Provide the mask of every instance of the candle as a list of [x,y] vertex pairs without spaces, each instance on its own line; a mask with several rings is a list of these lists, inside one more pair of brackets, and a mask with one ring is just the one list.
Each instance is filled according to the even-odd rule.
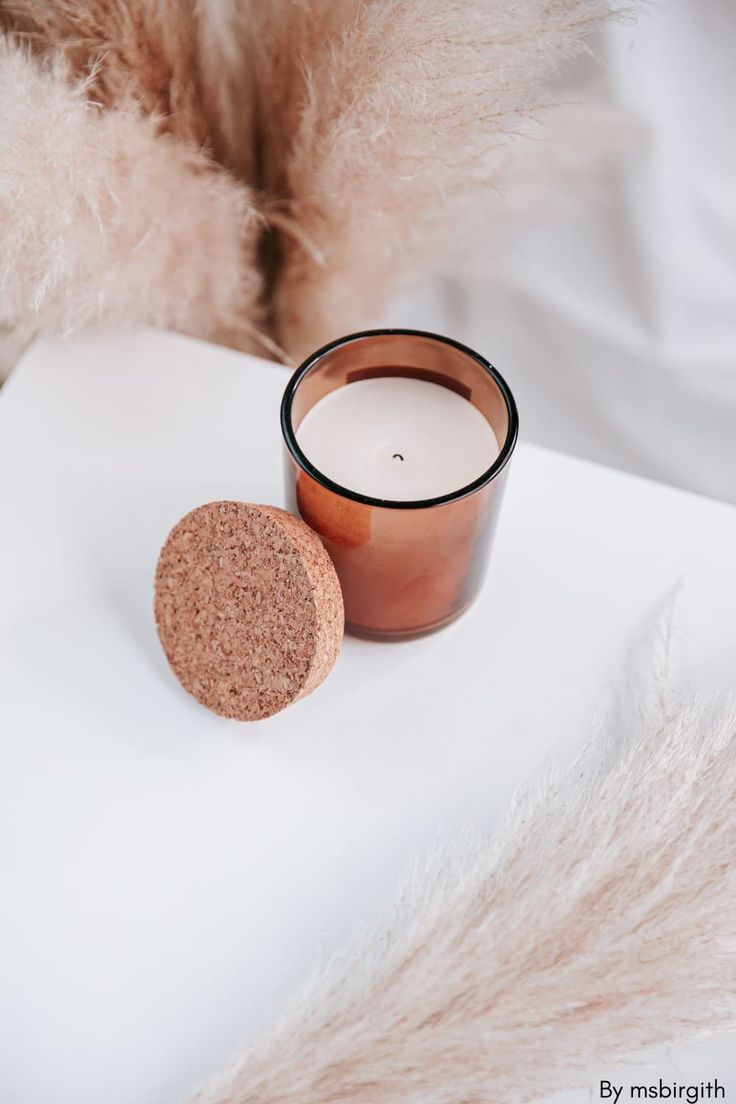
[[309,357],[292,376],[282,401],[281,420],[286,450],[287,503],[319,534],[335,565],[343,593],[347,630],[359,635],[383,639],[408,637],[432,631],[452,621],[470,605],[481,587],[519,424],[512,394],[498,372],[479,355],[449,339],[409,330],[383,330],[357,334],[338,340]]
[[499,447],[492,428],[482,413],[466,399],[446,387],[421,379],[392,376],[362,380],[335,390],[317,402],[306,415],[297,432],[298,443],[315,468],[337,484],[367,497],[398,502],[430,499],[458,491],[480,477],[498,457]]

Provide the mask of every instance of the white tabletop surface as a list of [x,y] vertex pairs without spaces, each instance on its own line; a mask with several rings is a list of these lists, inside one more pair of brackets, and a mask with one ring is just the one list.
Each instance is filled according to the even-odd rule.
[[[359,925],[386,907],[405,862],[436,836],[468,823],[492,825],[514,788],[552,753],[564,755],[586,738],[627,676],[627,655],[676,585],[675,672],[681,688],[718,689],[736,672],[736,509],[530,446],[518,448],[488,580],[477,606],[454,626],[423,640],[388,646],[347,639],[330,680],[312,696],[269,721],[243,726],[209,714],[177,686],[159,648],[151,614],[152,578],[159,547],[177,518],[196,505],[219,497],[282,504],[279,398],[288,375],[277,366],[172,335],[144,332],[35,344],[0,395],[0,865],[0,1101],[13,1104],[179,1104],[273,1017],[289,992]],[[672,1080],[718,1079],[736,1092],[733,1037],[655,1055],[652,1071]]]

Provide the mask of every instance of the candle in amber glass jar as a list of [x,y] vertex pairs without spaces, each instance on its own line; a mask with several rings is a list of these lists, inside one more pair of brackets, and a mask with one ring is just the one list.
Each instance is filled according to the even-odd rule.
[[287,489],[292,505],[321,537],[336,566],[343,591],[348,631],[371,637],[396,638],[417,635],[439,628],[463,612],[475,597],[483,579],[510,458],[516,441],[518,421],[513,397],[503,379],[486,360],[452,340],[409,330],[381,330],[348,336],[315,353],[293,375],[282,402],[282,425],[287,451]]

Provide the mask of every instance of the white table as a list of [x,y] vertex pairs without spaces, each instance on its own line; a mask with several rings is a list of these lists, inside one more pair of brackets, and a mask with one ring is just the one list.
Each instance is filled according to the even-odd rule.
[[[347,639],[333,675],[316,694],[269,721],[247,726],[221,720],[198,706],[174,681],[159,648],[151,615],[152,575],[160,545],[173,523],[191,507],[217,497],[282,503],[278,407],[287,374],[279,367],[170,335],[142,332],[34,345],[0,396],[0,728],[1,732],[0,1097],[4,1104],[158,1104],[181,1102],[277,1012],[289,991],[359,924],[384,909],[406,860],[435,836],[469,821],[491,825],[513,788],[549,755],[575,748],[610,704],[611,686],[626,680],[627,651],[680,578],[675,665],[679,682],[706,689],[726,682],[736,666],[736,509],[529,446],[518,448],[488,583],[475,609],[442,633],[411,643],[383,645]],[[696,1081],[712,1075],[736,1090],[733,1038],[681,1047],[672,1060],[657,1055],[654,1073]]]

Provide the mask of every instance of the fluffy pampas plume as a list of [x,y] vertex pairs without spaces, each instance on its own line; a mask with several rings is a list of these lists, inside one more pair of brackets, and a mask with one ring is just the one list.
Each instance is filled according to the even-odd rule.
[[553,177],[560,157],[514,158],[513,149],[544,142],[545,125],[555,114],[545,85],[560,66],[584,49],[587,32],[619,9],[615,0],[246,0],[0,0],[0,331],[67,330],[96,320],[154,324],[246,348],[257,331],[261,346],[297,357],[343,331],[375,323],[390,291],[429,256],[436,256],[471,202],[517,190],[530,164],[537,179]]
[[641,1049],[736,1023],[736,705],[718,711],[675,709],[658,722],[642,720],[634,737],[592,772],[580,763],[519,806],[497,843],[462,841],[455,852],[434,860],[409,883],[392,924],[334,963],[275,1030],[225,1076],[197,1098],[197,1104],[464,1104],[511,1104],[587,1084],[593,1066],[626,1058]]
[[40,326],[65,331],[100,321],[150,323],[202,337],[246,345],[256,319],[260,282],[253,259],[260,222],[247,189],[214,168],[195,147],[158,134],[155,121],[122,112],[102,112],[90,101],[86,84],[69,84],[63,61],[39,65],[19,46],[0,38],[0,248],[0,324],[22,326],[33,315]]
[[[285,245],[285,258],[274,295],[278,340],[298,356],[313,348],[315,329],[327,339],[361,326],[367,317],[375,318],[396,280],[438,252],[457,231],[454,221],[471,200],[482,205],[489,195],[505,192],[515,176],[510,147],[531,136],[530,119],[542,123],[551,103],[544,84],[559,67],[582,50],[587,32],[613,9],[605,0],[565,0],[482,3],[453,0],[386,0],[354,5],[356,15],[340,35],[320,40],[309,57],[305,77],[305,95],[285,170],[288,198],[301,235]],[[541,140],[545,131],[540,124],[534,136]]]

